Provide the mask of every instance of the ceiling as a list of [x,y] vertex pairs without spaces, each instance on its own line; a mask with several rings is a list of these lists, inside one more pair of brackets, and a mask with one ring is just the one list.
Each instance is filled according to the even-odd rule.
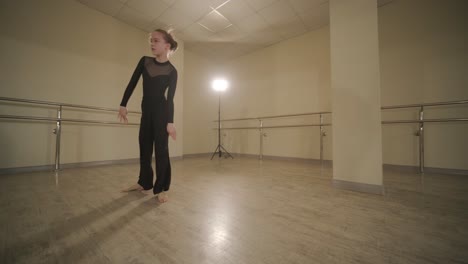
[[[212,59],[223,60],[234,58],[319,28],[329,24],[329,9],[328,0],[76,0],[83,4],[113,17],[141,30],[148,32],[158,28],[172,29],[176,39],[183,40],[186,49]],[[393,0],[378,0],[378,7],[387,4]]]

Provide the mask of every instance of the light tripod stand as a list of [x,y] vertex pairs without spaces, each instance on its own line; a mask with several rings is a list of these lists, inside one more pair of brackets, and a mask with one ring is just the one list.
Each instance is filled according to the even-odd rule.
[[[221,121],[220,117],[221,107],[221,94],[219,94],[218,101],[218,144],[216,148],[211,157],[211,161],[217,152],[218,153],[220,159],[222,156],[223,152],[229,156],[229,157],[233,158],[233,157],[221,144]],[[227,87],[227,81],[223,80],[215,80],[212,85],[214,90],[220,93],[228,88]]]

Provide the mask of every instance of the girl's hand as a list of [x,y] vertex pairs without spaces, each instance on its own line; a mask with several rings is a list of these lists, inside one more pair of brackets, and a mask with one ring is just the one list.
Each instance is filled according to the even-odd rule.
[[120,106],[119,110],[118,117],[120,121],[121,122],[122,122],[126,124],[128,123],[127,115],[128,111],[127,111],[126,107]]
[[174,140],[176,140],[176,132],[175,125],[172,123],[168,123],[167,126],[167,131],[169,135]]

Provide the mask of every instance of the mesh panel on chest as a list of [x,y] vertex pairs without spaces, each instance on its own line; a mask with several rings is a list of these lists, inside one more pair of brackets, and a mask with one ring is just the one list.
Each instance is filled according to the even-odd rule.
[[156,63],[154,60],[154,58],[147,58],[149,57],[145,58],[145,67],[150,77],[154,77],[162,75],[168,75],[171,73],[172,69],[171,65],[169,64],[165,64],[161,65]]

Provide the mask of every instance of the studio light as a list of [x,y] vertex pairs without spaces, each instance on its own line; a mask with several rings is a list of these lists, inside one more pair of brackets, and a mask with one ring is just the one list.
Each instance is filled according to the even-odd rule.
[[226,91],[229,85],[228,81],[224,79],[215,79],[214,81],[213,79],[212,86],[213,90],[220,92],[222,92]]
[[221,93],[227,90],[229,85],[228,81],[224,79],[216,79],[212,81],[212,89],[219,93],[218,95],[219,97],[218,105],[218,145],[213,153],[211,160],[217,152],[218,153],[220,158],[221,157],[224,150],[224,153],[232,158],[234,157],[221,145],[221,120],[220,116],[221,110]]

